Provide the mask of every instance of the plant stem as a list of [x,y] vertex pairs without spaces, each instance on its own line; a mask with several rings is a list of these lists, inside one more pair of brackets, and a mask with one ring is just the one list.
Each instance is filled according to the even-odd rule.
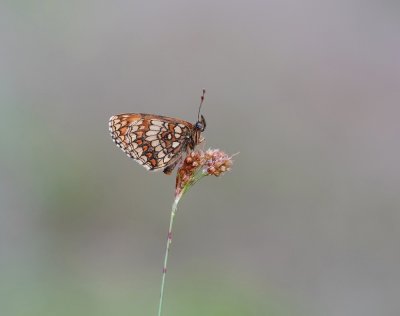
[[181,194],[176,197],[172,206],[171,214],[170,217],[170,221],[167,240],[166,250],[165,254],[164,261],[162,276],[161,288],[159,306],[158,312],[158,316],[161,316],[162,312],[163,297],[164,293],[164,288],[167,269],[168,256],[171,243],[172,243],[172,230],[174,218],[176,213],[178,204],[183,194]]
[[185,185],[180,192],[176,194],[175,199],[173,203],[170,217],[170,221],[168,233],[166,249],[163,268],[162,277],[160,296],[159,307],[158,312],[158,316],[162,316],[162,308],[165,282],[167,269],[168,258],[170,246],[172,242],[172,230],[174,218],[177,210],[178,204],[180,200],[187,190],[203,177],[207,175],[200,170],[193,178],[190,182]]

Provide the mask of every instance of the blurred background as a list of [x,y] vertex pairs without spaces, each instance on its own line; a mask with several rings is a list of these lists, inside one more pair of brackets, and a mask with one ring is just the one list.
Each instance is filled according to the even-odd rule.
[[220,148],[231,154],[238,152],[232,172],[221,178],[205,178],[184,197],[176,218],[165,296],[165,315],[279,315],[399,315],[400,273],[400,139],[400,6],[398,1],[207,1],[43,1],[3,0],[0,6],[0,314],[5,316],[84,315],[156,315],[163,258],[175,178],[158,173],[150,173],[127,157],[112,143],[108,130],[108,118],[115,113],[142,112],[172,116],[195,122],[202,87],[208,89],[203,112],[207,120],[206,147]]

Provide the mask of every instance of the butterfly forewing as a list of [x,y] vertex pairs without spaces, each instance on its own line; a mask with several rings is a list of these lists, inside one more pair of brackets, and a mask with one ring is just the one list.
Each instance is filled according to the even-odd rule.
[[109,128],[113,141],[130,157],[149,170],[158,170],[172,165],[178,161],[186,150],[192,137],[193,125],[185,121],[168,117],[148,114],[119,114],[111,117],[109,121]]

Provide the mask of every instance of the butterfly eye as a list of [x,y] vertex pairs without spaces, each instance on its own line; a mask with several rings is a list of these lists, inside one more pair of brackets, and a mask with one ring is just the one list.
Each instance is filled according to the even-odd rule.
[[195,125],[195,128],[198,130],[203,130],[203,124],[201,122],[197,122]]

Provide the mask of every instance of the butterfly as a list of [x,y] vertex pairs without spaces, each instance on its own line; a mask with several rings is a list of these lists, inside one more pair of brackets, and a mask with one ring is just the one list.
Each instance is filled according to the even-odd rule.
[[109,120],[109,131],[114,142],[126,153],[128,157],[132,158],[148,170],[155,171],[163,169],[164,174],[171,174],[176,165],[181,161],[184,154],[188,153],[205,139],[200,135],[206,129],[206,122],[203,115],[200,116],[200,110],[204,100],[205,89],[202,94],[198,114],[198,119],[195,124],[179,119],[158,115],[138,113],[127,113],[112,116]]

